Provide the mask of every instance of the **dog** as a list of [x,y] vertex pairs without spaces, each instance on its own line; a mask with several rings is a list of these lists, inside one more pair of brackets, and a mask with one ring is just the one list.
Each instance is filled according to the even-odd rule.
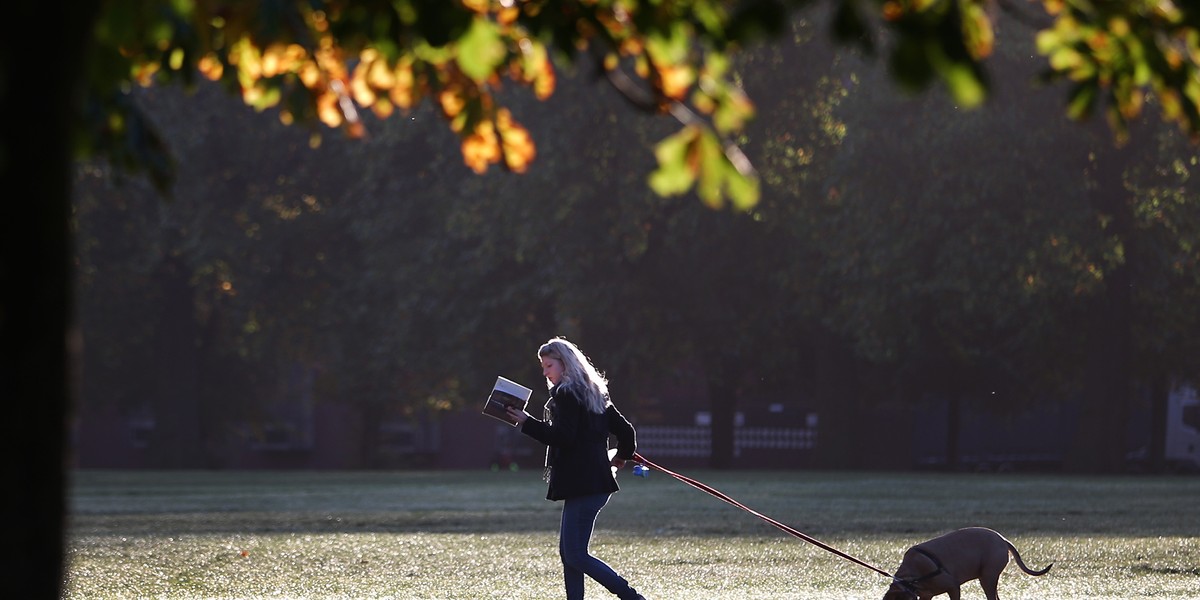
[[978,578],[988,600],[998,600],[998,583],[1000,575],[1008,564],[1010,553],[1022,571],[1032,576],[1041,576],[1049,571],[1052,564],[1039,571],[1027,567],[1014,545],[996,531],[982,527],[971,527],[957,530],[911,547],[906,553],[883,600],[927,600],[945,592],[951,600],[960,600],[961,584]]

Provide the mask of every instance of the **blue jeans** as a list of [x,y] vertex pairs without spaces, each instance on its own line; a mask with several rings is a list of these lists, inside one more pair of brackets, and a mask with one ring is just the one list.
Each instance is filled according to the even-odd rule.
[[563,565],[567,600],[582,600],[584,596],[584,575],[589,576],[615,595],[624,600],[636,599],[638,594],[629,583],[605,563],[589,554],[589,543],[597,515],[609,500],[611,494],[601,494],[565,499],[561,521],[559,550]]

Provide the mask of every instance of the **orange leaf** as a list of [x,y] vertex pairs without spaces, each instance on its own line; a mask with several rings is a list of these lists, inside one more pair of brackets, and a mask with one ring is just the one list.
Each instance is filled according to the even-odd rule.
[[516,3],[513,3],[513,5],[508,7],[503,7],[497,12],[496,17],[497,23],[506,26],[514,24],[520,15],[521,9],[517,7]]
[[456,87],[447,87],[441,91],[438,96],[438,100],[444,114],[448,118],[452,119],[460,114],[466,105],[466,99],[461,95],[460,90]]
[[682,100],[687,93],[695,79],[693,71],[690,67],[678,65],[667,65],[658,69],[660,75],[662,88],[664,95],[675,100]]
[[553,93],[556,87],[556,75],[552,63],[548,57],[544,57],[533,83],[533,89],[538,100],[544,100],[550,97]]
[[462,4],[468,9],[480,14],[486,15],[488,12],[490,0],[461,0]]
[[321,74],[319,69],[315,62],[308,60],[303,63],[298,70],[299,79],[305,87],[311,90],[315,89],[320,85]]
[[286,47],[282,44],[277,44],[271,45],[263,51],[261,68],[262,76],[268,78],[276,76],[284,72],[286,63],[285,56]]
[[357,103],[363,106],[369,106],[375,103],[376,99],[376,95],[374,90],[368,83],[366,74],[369,66],[360,63],[355,69],[350,82],[351,95]]
[[229,58],[232,64],[236,64],[242,78],[252,81],[259,79],[262,71],[261,66],[261,56],[257,49],[248,38],[244,38],[237,41],[230,50],[230,54]]
[[222,76],[224,67],[222,63],[212,55],[210,54],[200,58],[197,65],[199,72],[211,81],[218,81]]
[[461,148],[465,164],[474,171],[479,174],[486,172],[490,164],[499,162],[501,151],[493,125],[490,121],[481,121],[471,135],[464,138]]
[[386,60],[380,58],[370,62],[369,66],[366,70],[366,80],[374,89],[386,90],[392,88],[396,83],[397,78],[393,72],[389,68]]
[[882,11],[884,19],[888,21],[897,21],[902,17],[905,11],[903,7],[899,3],[894,0],[890,0],[884,3]]
[[387,97],[379,97],[375,103],[371,105],[371,109],[374,114],[381,119],[386,119],[393,114],[395,106]]
[[339,107],[339,101],[337,95],[329,90],[325,90],[316,99],[318,117],[320,121],[330,127],[337,127],[341,125],[343,117],[342,112]]
[[511,118],[511,113],[506,109],[500,109],[497,115],[497,128],[501,135],[506,166],[515,173],[524,173],[536,155],[536,149],[531,136],[525,128]]
[[328,79],[348,79],[348,74],[346,70],[346,63],[342,59],[340,50],[335,46],[330,38],[321,38],[321,46],[315,53],[314,57],[318,65],[325,73]]
[[412,107],[415,101],[414,84],[414,77],[411,60],[401,60],[397,65],[394,71],[394,83],[390,90],[389,97],[396,105],[404,109],[408,109]]
[[259,100],[263,95],[262,90],[256,86],[242,87],[242,95],[244,103],[250,106],[256,105]]
[[159,70],[159,63],[153,62],[141,63],[136,67],[132,78],[140,85],[147,88],[153,81],[153,77]]
[[301,45],[293,43],[287,46],[284,56],[285,63],[284,68],[288,71],[294,71],[300,68],[303,63],[309,59],[307,50]]

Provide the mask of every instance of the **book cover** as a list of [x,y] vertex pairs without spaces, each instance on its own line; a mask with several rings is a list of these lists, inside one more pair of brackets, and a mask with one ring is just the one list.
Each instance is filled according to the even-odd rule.
[[501,421],[511,426],[516,426],[517,422],[509,417],[505,408],[510,406],[520,410],[524,410],[531,395],[532,390],[503,377],[498,377],[496,382],[485,404],[482,413]]

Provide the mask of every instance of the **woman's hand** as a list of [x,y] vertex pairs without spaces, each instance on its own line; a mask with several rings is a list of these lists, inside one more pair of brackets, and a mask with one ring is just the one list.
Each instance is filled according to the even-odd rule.
[[506,407],[506,411],[509,416],[516,421],[518,426],[523,425],[526,420],[531,416],[523,410],[519,410],[512,407]]

